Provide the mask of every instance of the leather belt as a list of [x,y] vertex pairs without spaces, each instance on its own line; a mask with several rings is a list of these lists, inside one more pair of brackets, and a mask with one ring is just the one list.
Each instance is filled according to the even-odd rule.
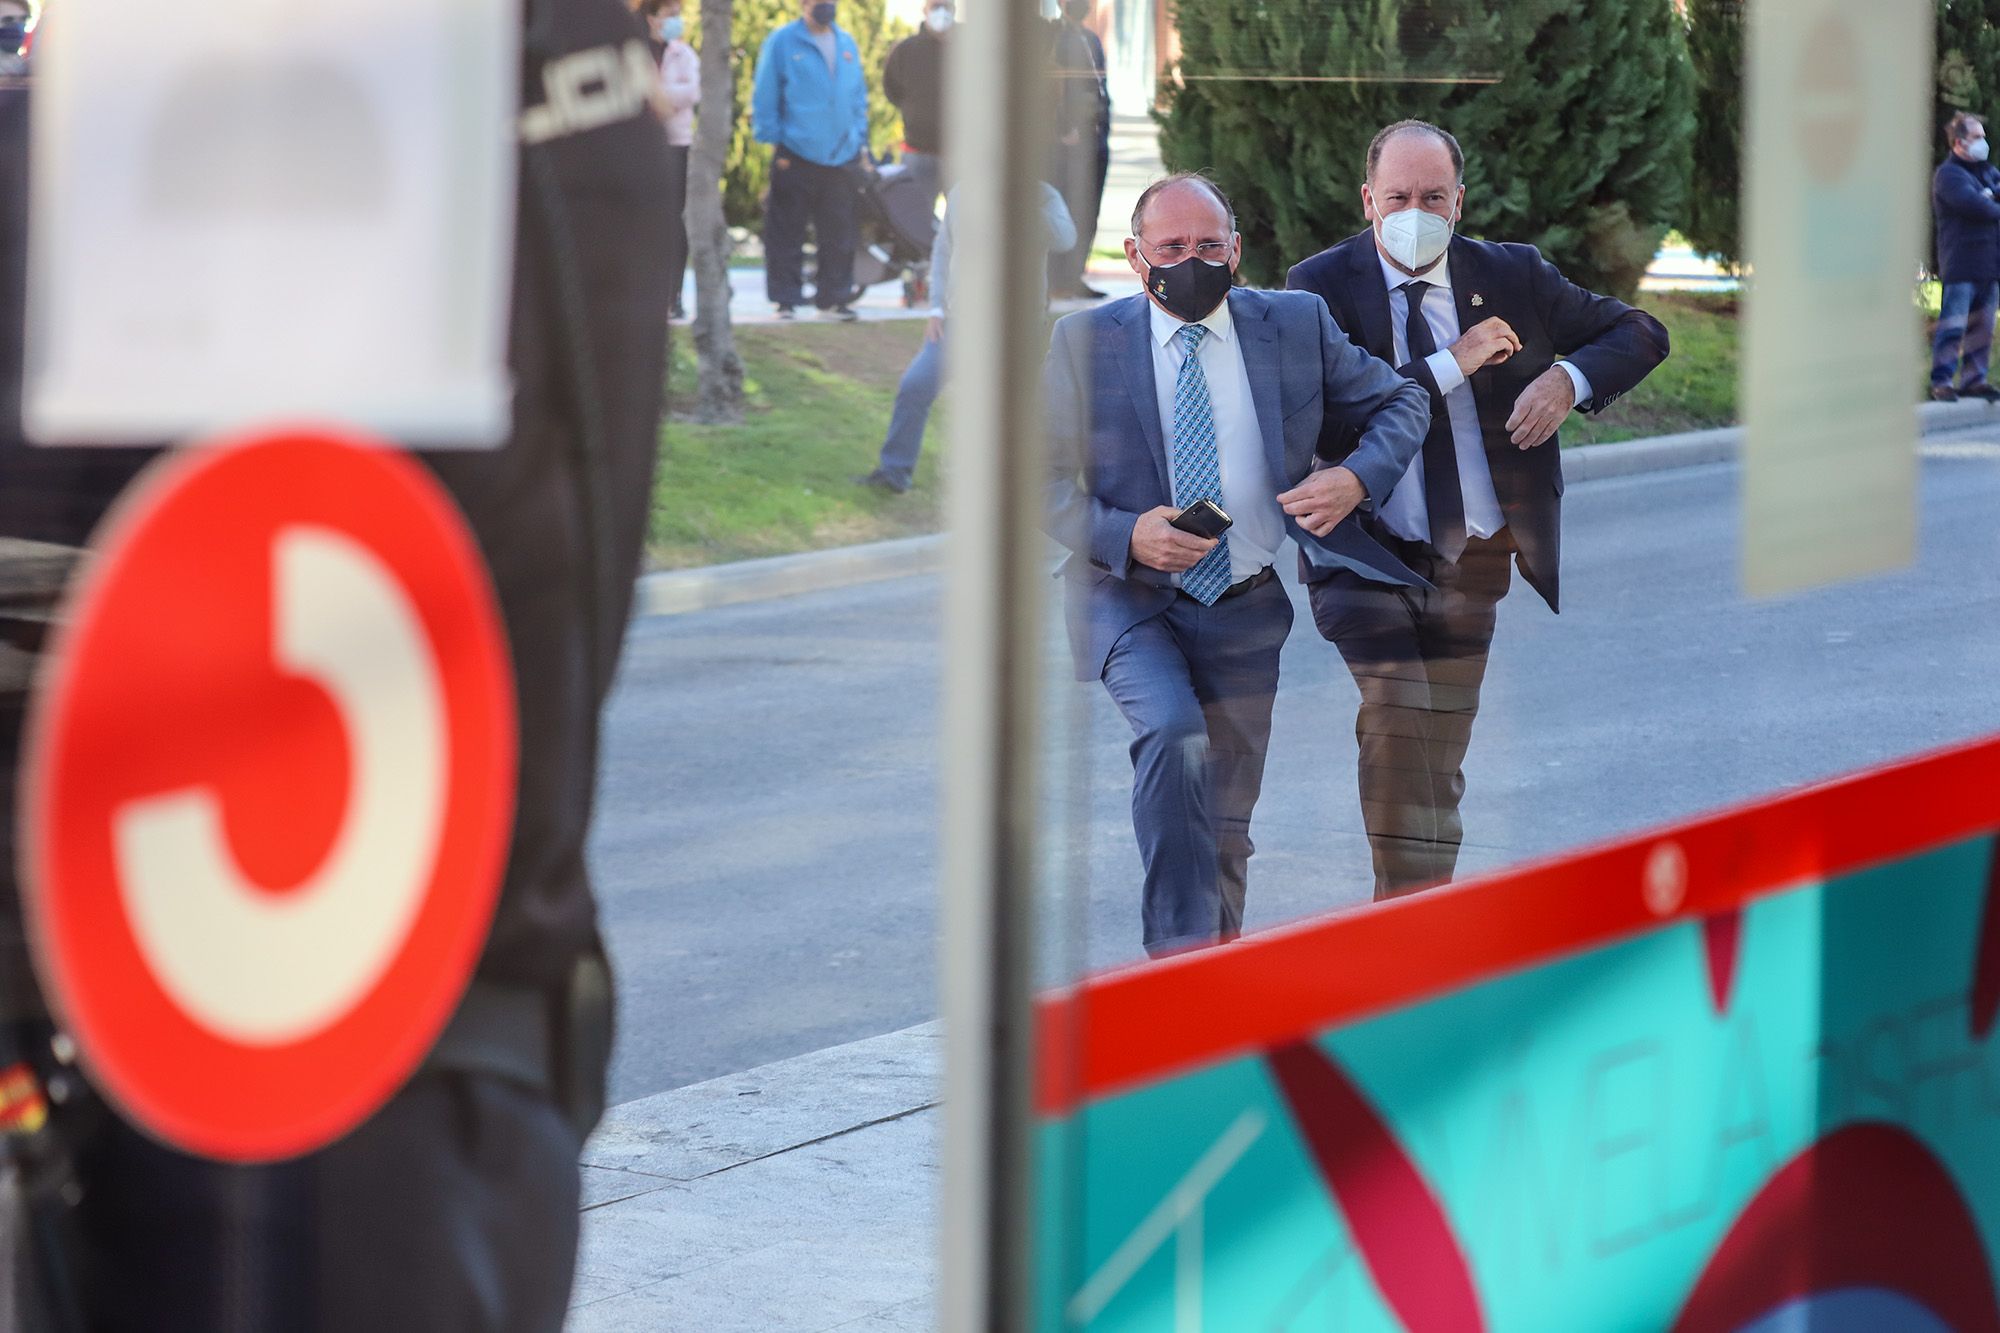
[[[1256,574],[1230,586],[1215,599],[1217,603],[1255,591],[1276,577],[1275,566],[1266,566]],[[1191,600],[1196,600],[1182,588],[1179,592]]]

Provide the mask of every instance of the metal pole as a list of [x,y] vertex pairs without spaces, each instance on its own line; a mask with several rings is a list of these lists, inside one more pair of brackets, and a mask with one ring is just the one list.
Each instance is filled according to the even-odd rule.
[[949,54],[952,259],[948,343],[952,392],[949,514],[951,539],[945,606],[943,897],[942,982],[946,1040],[940,1327],[948,1333],[1027,1329],[1031,1319],[1030,993],[1033,973],[1036,738],[1041,594],[1042,444],[1039,380],[1045,338],[1039,192],[1046,149],[1048,28],[1029,0],[966,0],[966,22],[953,33]]

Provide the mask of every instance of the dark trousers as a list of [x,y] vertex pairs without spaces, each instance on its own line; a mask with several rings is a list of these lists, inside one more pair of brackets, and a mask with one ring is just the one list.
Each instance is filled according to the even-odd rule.
[[1071,250],[1049,255],[1049,280],[1052,295],[1061,297],[1081,285],[1096,233],[1108,172],[1109,140],[1095,140],[1072,146],[1058,144],[1053,157],[1054,184],[1063,196],[1076,228],[1078,242]]
[[482,1074],[424,1071],[362,1128],[323,1151],[292,1162],[254,1167],[222,1165],[178,1155],[114,1120],[90,1138],[80,1156],[84,1265],[81,1277],[93,1329],[155,1333],[396,1333],[429,1329],[553,1333],[565,1322],[578,1238],[580,1143],[572,1126],[545,1097],[504,1079]]
[[1153,957],[1234,938],[1241,932],[1247,885],[1247,862],[1254,851],[1248,828],[1261,788],[1279,674],[1280,651],[1293,621],[1293,608],[1281,582],[1273,578],[1261,587],[1206,608],[1186,596],[1124,633],[1107,658],[1103,682],[1133,731],[1133,820],[1144,871],[1141,908],[1144,947]]
[[1505,530],[1490,539],[1473,539],[1456,563],[1444,561],[1426,544],[1384,541],[1434,587],[1433,591],[1375,582],[1343,569],[1310,587],[1316,628],[1339,649],[1361,693],[1357,722],[1360,804],[1374,864],[1378,900],[1450,880],[1463,839],[1460,805],[1465,786],[1462,768],[1477,710],[1499,603],[1509,589],[1513,543]]
[[687,185],[691,148],[685,145],[669,145],[669,195],[673,221],[669,229],[669,248],[668,271],[674,308],[679,309],[683,306],[682,294],[689,255],[689,243],[684,215],[687,201]]
[[765,236],[768,299],[776,306],[803,305],[803,249],[809,224],[817,248],[814,278],[815,304],[825,310],[851,301],[857,231],[856,183],[850,168],[822,166],[781,149],[774,155],[767,201]]

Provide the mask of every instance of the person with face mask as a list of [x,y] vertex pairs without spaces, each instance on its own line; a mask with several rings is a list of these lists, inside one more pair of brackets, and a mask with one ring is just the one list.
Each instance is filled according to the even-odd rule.
[[[1357,506],[1387,495],[1417,454],[1430,421],[1426,392],[1350,342],[1314,296],[1234,287],[1242,246],[1228,200],[1205,176],[1182,174],[1154,184],[1139,197],[1125,250],[1146,291],[1058,321],[1044,371],[1050,464],[1047,531],[1072,552],[1063,567],[1069,637],[1078,680],[1101,681],[1133,730],[1133,820],[1142,862],[1142,943],[1153,957],[1234,939],[1243,927],[1252,814],[1260,789],[1282,649],[1294,612],[1273,565],[1288,536],[1309,567],[1416,585],[1416,574],[1346,518]],[[1329,425],[1354,431],[1358,441],[1340,465],[1314,471],[1314,448]],[[1173,525],[1212,506],[1231,521],[1219,534],[1200,536]]]
[[694,116],[701,95],[699,56],[685,39],[682,0],[646,0],[643,11],[651,40],[659,56],[661,89],[667,112],[666,125],[674,222],[671,228],[669,266],[674,296],[670,319],[679,320],[686,318],[682,294],[689,251],[684,215]]
[[940,160],[945,144],[945,112],[944,83],[947,36],[956,21],[953,0],[932,0],[926,11],[924,25],[915,34],[895,44],[885,61],[882,82],[885,97],[898,109],[903,121],[903,164],[924,186],[928,209],[934,210],[941,187]]
[[[1341,327],[1423,389],[1432,413],[1420,456],[1352,522],[1423,576],[1421,585],[1392,584],[1352,569],[1304,569],[1317,628],[1342,654],[1362,694],[1357,726],[1361,807],[1373,858],[1378,900],[1451,879],[1461,843],[1462,771],[1500,601],[1509,588],[1511,563],[1556,611],[1562,477],[1555,431],[1571,410],[1602,411],[1637,384],[1669,354],[1668,332],[1645,312],[1570,283],[1531,246],[1476,241],[1457,233],[1465,198],[1462,152],[1451,134],[1423,121],[1404,121],[1384,128],[1369,145],[1361,200],[1370,228],[1293,267],[1287,286],[1322,297]],[[1351,429],[1336,423],[1319,444],[1322,459],[1338,465],[1360,445]]]
[[0,0],[0,78],[21,78],[29,74],[29,61],[25,51],[33,21],[31,12],[23,0]]
[[1988,383],[1988,367],[1996,313],[2000,302],[2000,171],[1989,160],[1989,143],[1982,119],[1962,111],[1952,116],[1946,131],[1952,148],[1933,176],[1933,202],[1941,293],[1940,315],[1934,342],[1930,397],[1940,401],[1971,397],[2000,402],[2000,392]]
[[1079,234],[1075,247],[1050,256],[1049,281],[1051,293],[1056,299],[1102,299],[1105,293],[1088,287],[1083,278],[1095,237],[1108,173],[1111,107],[1102,41],[1089,25],[1094,13],[1094,0],[1063,0],[1061,15],[1054,23],[1052,63],[1058,82],[1050,177],[1063,193]]
[[869,141],[869,93],[855,38],[837,26],[835,0],[803,0],[801,18],[772,32],[763,43],[755,70],[752,101],[753,139],[774,148],[766,207],[765,243],[768,296],[780,316],[789,319],[804,299],[803,250],[809,226],[816,240],[814,303],[824,315],[850,322],[859,317],[850,307],[857,233],[857,179]]

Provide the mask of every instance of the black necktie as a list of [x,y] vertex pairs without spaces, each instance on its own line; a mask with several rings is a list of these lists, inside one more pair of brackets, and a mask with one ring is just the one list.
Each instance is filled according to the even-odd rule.
[[[1447,409],[1442,395],[1433,395],[1431,424],[1422,449],[1426,502],[1432,547],[1447,560],[1457,562],[1465,547],[1467,536],[1456,448]],[[1438,351],[1429,326],[1422,312],[1423,297],[1432,284],[1416,279],[1401,286],[1407,300],[1406,341],[1410,362],[1421,362]]]

